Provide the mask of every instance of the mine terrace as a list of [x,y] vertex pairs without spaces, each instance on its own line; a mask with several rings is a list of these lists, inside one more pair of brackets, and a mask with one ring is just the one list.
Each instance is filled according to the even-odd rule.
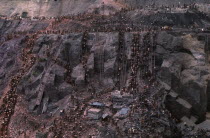
[[210,41],[210,2],[203,0],[172,0],[145,1],[141,0],[65,0],[30,0],[26,1],[20,0],[1,0],[0,13],[0,138],[7,138],[125,138],[149,138],[181,137],[185,138],[198,137],[205,138],[210,137]]

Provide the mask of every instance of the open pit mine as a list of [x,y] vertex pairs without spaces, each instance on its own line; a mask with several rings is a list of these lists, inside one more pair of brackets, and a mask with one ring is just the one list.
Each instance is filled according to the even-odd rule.
[[210,138],[210,0],[204,0],[0,0],[0,138]]

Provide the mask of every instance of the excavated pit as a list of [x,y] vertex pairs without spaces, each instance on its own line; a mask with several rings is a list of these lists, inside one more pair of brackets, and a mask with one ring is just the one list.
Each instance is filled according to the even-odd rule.
[[[158,12],[147,9],[142,14],[142,9],[125,9],[112,15],[102,15],[98,12],[75,15],[53,19],[32,20],[28,19],[0,19],[0,26],[0,73],[0,137],[63,137],[67,138],[76,137],[98,137],[102,138],[135,137],[205,137],[209,135],[209,102],[209,82],[210,78],[209,53],[209,31],[205,27],[209,25],[208,15],[194,10],[182,13],[171,13],[163,11]],[[114,11],[113,5],[106,10]]]

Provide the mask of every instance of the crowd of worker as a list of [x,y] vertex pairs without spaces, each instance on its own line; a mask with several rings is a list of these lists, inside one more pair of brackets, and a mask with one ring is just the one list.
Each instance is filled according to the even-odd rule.
[[[131,54],[131,77],[130,86],[131,92],[137,92],[139,91],[138,86],[139,83],[137,78],[140,77],[145,81],[145,84],[144,89],[147,89],[154,83],[155,79],[155,71],[156,73],[155,67],[154,48],[154,42],[152,41],[154,36],[153,32],[149,32],[151,33],[147,33],[146,36],[143,37],[143,43],[140,43],[140,36],[139,34],[135,34],[133,38],[133,43],[131,49],[132,53]],[[139,70],[140,71],[139,76],[138,75]]]
[[[3,99],[3,103],[0,109],[2,113],[3,118],[0,125],[0,134],[1,138],[9,137],[8,132],[8,126],[12,115],[13,115],[15,107],[17,100],[17,87],[22,77],[27,72],[30,67],[32,67],[36,60],[35,56],[33,56],[32,51],[34,45],[38,35],[41,34],[56,34],[61,35],[78,32],[83,33],[82,43],[81,41],[82,54],[80,60],[85,70],[85,82],[89,83],[90,72],[87,67],[87,55],[90,54],[87,47],[88,35],[89,32],[119,32],[119,40],[117,60],[118,60],[117,73],[117,86],[121,91],[125,92],[129,92],[134,94],[139,91],[139,83],[137,78],[140,77],[145,81],[144,89],[147,90],[154,84],[156,77],[155,57],[154,52],[154,47],[155,45],[153,41],[154,33],[159,30],[165,29],[157,26],[147,25],[148,26],[138,25],[129,21],[124,15],[125,12],[129,10],[134,10],[134,7],[129,9],[123,9],[111,16],[117,17],[117,20],[112,20],[105,17],[107,16],[87,13],[82,14],[65,16],[55,17],[34,17],[30,19],[35,20],[40,20],[38,21],[51,20],[52,29],[48,29],[40,30],[36,32],[32,31],[20,31],[14,32],[5,36],[1,38],[1,41],[4,42],[24,35],[28,36],[26,42],[26,46],[23,50],[21,56],[22,63],[22,67],[17,74],[17,75],[12,78],[10,82],[10,90],[8,91]],[[69,116],[66,113],[65,119],[70,123],[74,123],[77,125],[70,125],[63,121],[59,119],[54,122],[55,125],[50,129],[54,133],[54,137],[61,137],[63,129],[67,127],[71,130],[74,137],[78,137],[81,136],[81,131],[77,132],[73,130],[80,130],[84,129],[80,121],[81,114],[83,114],[85,107],[72,111]],[[122,84],[126,82],[126,80],[121,80],[124,72],[127,72],[127,67],[125,51],[124,38],[124,32],[139,32],[133,35],[133,39],[131,49],[131,58],[130,62],[131,76],[128,88],[125,88]],[[58,25],[65,21],[66,22],[69,20],[78,20],[80,21],[92,19],[91,25],[92,26],[84,30],[84,28],[64,29],[55,29]],[[67,70],[67,76],[66,81],[70,83],[73,81],[69,78],[71,71],[70,63],[64,64],[56,59],[51,59],[59,65],[65,67]],[[1,19],[8,20],[23,20],[19,15],[15,17],[1,17]],[[143,43],[141,43],[140,38],[140,32],[144,31],[148,32],[143,39]],[[157,106],[154,101],[147,101],[149,105]],[[135,107],[139,107],[146,103],[144,102],[140,105]],[[48,54],[49,59],[52,55]]]
[[34,42],[36,39],[37,35],[35,34],[30,36],[29,36],[26,41],[26,46],[22,51],[21,57],[22,63],[22,65],[20,69],[17,73],[10,81],[9,85],[10,89],[5,95],[3,98],[2,104],[0,109],[1,109],[2,120],[1,121],[0,126],[1,126],[0,130],[0,134],[1,138],[5,138],[9,137],[8,132],[8,126],[11,118],[14,112],[18,96],[17,95],[17,88],[19,83],[24,75],[35,63],[36,58],[35,57],[32,53],[33,45],[34,47]]
[[[35,19],[41,21],[49,21],[51,26],[52,26],[52,29],[48,29],[44,31],[39,31],[35,32],[41,34],[62,34],[60,35],[67,34],[76,32],[84,32],[85,29],[89,32],[120,32],[118,31],[133,32],[145,31],[154,30],[169,30],[168,27],[164,27],[152,25],[144,25],[139,22],[134,22],[130,20],[125,16],[126,12],[131,11],[136,9],[134,8],[128,8],[126,9],[122,9],[119,11],[111,15],[104,15],[92,13],[82,13],[56,17],[47,17],[41,16],[43,17],[35,17],[25,19],[27,20],[31,20],[32,18],[32,22]],[[61,29],[56,29],[57,25],[58,25],[64,21],[65,22],[72,21],[70,20],[85,21],[90,20],[90,27],[86,28],[82,27],[81,28]],[[6,41],[22,35],[31,34],[36,33],[30,29],[29,31],[15,31],[9,34],[6,34],[6,36],[2,36],[2,41]],[[9,17],[1,16],[0,19],[7,20],[15,20],[19,19],[22,20],[21,16],[17,16]]]

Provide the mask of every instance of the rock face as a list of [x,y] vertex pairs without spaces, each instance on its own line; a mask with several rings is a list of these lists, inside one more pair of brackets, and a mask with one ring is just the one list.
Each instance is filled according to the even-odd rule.
[[[89,88],[86,81],[86,70],[89,68],[89,72],[88,81],[97,78],[100,84],[93,83],[93,87],[97,90],[101,90],[114,87],[115,76],[116,52],[117,38],[118,34],[116,33],[104,34],[106,33],[99,33],[97,34],[90,34],[91,39],[87,44],[88,49],[87,65],[87,69],[84,66],[81,61],[82,56],[82,34],[71,34],[62,36],[54,35],[43,35],[39,37],[33,50],[34,54],[38,54],[38,59],[35,64],[22,80],[19,87],[19,91],[25,94],[30,103],[29,108],[31,111],[35,111],[39,114],[45,112],[53,112],[47,107],[58,102],[67,96],[72,94],[72,92],[76,91],[75,86],[80,90],[85,90]],[[71,82],[68,82],[68,78],[70,78]],[[71,72],[70,74],[67,72]]]
[[181,98],[178,98],[178,94],[174,92],[170,92],[166,97],[166,102],[165,100],[166,106],[170,111],[171,111],[172,115],[179,119],[181,119],[183,116],[184,115],[188,117],[192,116],[191,115],[191,109],[192,107],[188,102]]
[[80,64],[74,68],[72,72],[71,77],[75,79],[75,84],[78,86],[80,86],[86,82],[84,82],[85,80],[85,71],[82,64]]
[[19,39],[13,40],[3,44],[0,48],[0,57],[1,55],[0,64],[0,94],[2,94],[2,89],[3,91],[5,87],[6,88],[10,78],[16,73],[16,71],[20,69],[20,63],[18,61],[18,56],[20,56],[20,52],[21,46],[22,48],[21,41],[25,38],[21,38]]
[[[185,36],[178,38],[172,36],[163,32],[159,34],[158,38],[157,43],[162,50],[156,49],[158,50],[158,54],[162,55],[162,58],[157,60],[162,61],[161,70],[159,75],[161,80],[169,86],[168,90],[170,92],[166,99],[166,104],[173,113],[179,118],[183,117],[185,115],[187,116],[194,115],[198,116],[200,120],[205,119],[205,114],[207,110],[207,101],[208,103],[207,94],[208,96],[207,87],[208,82],[210,76],[209,63],[207,62],[205,50],[205,44],[202,42],[197,40],[197,38],[190,35]],[[176,112],[176,106],[178,110],[183,108],[183,112]],[[167,51],[172,51],[168,54]],[[174,93],[179,96],[174,96]],[[181,107],[178,107],[179,103]]]
[[[161,32],[156,36],[157,42],[156,53],[157,55],[156,64],[161,66],[161,71],[159,72],[160,80],[167,85],[164,86],[169,93],[166,99],[166,104],[170,108],[179,109],[183,108],[184,113],[180,113],[178,117],[194,115],[198,116],[201,120],[204,119],[205,113],[207,110],[209,101],[207,98],[209,94],[209,65],[206,61],[206,55],[204,45],[204,43],[189,35],[180,37],[174,36],[165,32]],[[82,52],[81,43],[83,34],[72,34],[60,36],[56,35],[43,35],[39,37],[33,50],[34,53],[38,55],[38,59],[35,64],[24,78],[21,83],[19,90],[26,95],[27,98],[30,102],[30,110],[35,110],[39,113],[44,112],[48,112],[47,107],[50,103],[55,103],[75,91],[74,85],[81,87],[86,88],[85,76],[86,70],[81,62]],[[109,87],[114,87],[115,80],[117,48],[116,45],[118,45],[117,39],[118,35],[117,33],[90,33],[87,45],[89,53],[87,59],[87,67],[91,75],[89,79],[93,79],[98,78],[102,85],[101,89]],[[18,51],[6,49],[6,52],[2,53],[1,68],[7,68],[13,72],[12,67],[16,62],[16,57],[11,58],[11,54]],[[126,45],[129,47],[130,40],[130,34],[125,34]],[[65,82],[66,77],[69,77],[73,80],[74,84]],[[10,41],[1,46],[1,49],[5,49],[9,45]],[[5,78],[5,72],[1,69],[0,77]],[[126,52],[128,60],[130,55],[129,48],[128,48]],[[70,65],[71,74],[69,74],[66,65]],[[115,97],[113,102],[119,102],[120,98]],[[94,84],[95,89],[99,89],[99,84]],[[126,100],[126,104],[130,101],[122,96],[121,99]],[[21,39],[16,40],[16,44],[21,43]],[[0,85],[3,89],[7,86]],[[2,80],[0,84],[5,84]],[[179,96],[174,97],[174,93]],[[6,57],[10,55],[10,59]],[[7,79],[0,79],[6,81]]]

